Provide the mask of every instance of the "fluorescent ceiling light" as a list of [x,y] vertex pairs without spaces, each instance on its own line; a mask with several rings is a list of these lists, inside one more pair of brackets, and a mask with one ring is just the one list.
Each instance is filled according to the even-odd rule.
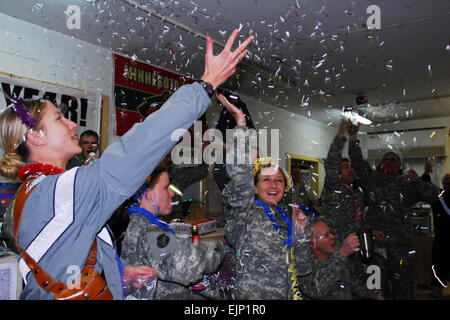
[[352,111],[347,111],[343,112],[343,115],[349,119],[354,123],[360,123],[365,125],[369,125],[372,124],[372,121],[366,118],[359,115],[359,114]]

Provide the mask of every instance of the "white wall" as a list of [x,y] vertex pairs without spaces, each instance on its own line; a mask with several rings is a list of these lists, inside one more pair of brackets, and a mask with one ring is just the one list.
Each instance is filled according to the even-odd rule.
[[[0,71],[24,77],[78,89],[85,90],[113,97],[113,65],[112,52],[107,50],[54,31],[43,28],[0,13]],[[110,98],[110,110],[114,111],[114,100]],[[112,126],[110,126],[109,139],[112,138]]]
[[[368,143],[367,133],[371,133],[391,131],[400,131],[405,130],[405,131],[424,128],[435,128],[446,127],[446,132],[442,132],[447,135],[447,152],[450,152],[450,138],[448,135],[448,130],[450,126],[450,117],[441,117],[439,118],[435,118],[401,121],[395,123],[383,124],[375,126],[374,125],[361,127],[360,131],[363,131],[358,136],[363,153],[366,151]],[[444,174],[450,172],[450,162],[448,154],[446,158],[441,158],[431,159],[434,157],[408,158],[403,159],[403,166],[405,170],[412,169],[416,171],[420,176],[424,171],[425,161],[430,160],[431,162],[436,161],[436,165],[433,169],[431,176],[432,182],[441,187],[441,181]],[[433,141],[431,137],[424,137],[425,143],[428,138],[430,142],[429,146],[433,145]],[[370,161],[374,165],[379,165],[379,159]],[[400,138],[399,141],[409,142],[406,139]],[[414,136],[414,130],[410,133]],[[387,145],[385,150],[388,151]],[[399,150],[392,150],[395,152]]]
[[367,126],[366,132],[374,132],[392,130],[406,130],[422,128],[430,128],[437,127],[450,126],[450,117],[441,117],[437,118],[433,118],[423,119],[414,120],[402,121],[391,123],[382,124],[374,126],[375,125]]

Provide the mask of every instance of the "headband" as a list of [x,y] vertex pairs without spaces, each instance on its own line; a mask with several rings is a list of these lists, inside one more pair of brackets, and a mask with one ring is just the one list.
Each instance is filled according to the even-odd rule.
[[24,102],[23,98],[16,99],[12,98],[9,99],[12,101],[12,106],[15,111],[20,119],[21,119],[22,123],[26,125],[28,129],[32,128],[36,126],[36,121],[31,115],[28,109],[24,104]]

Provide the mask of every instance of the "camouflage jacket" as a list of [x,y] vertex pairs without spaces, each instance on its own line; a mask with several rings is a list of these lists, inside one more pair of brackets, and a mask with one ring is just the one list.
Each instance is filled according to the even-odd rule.
[[[223,192],[229,205],[226,215],[225,235],[230,245],[236,251],[235,268],[235,298],[240,299],[270,300],[268,299],[287,300],[292,299],[292,281],[287,262],[290,249],[286,250],[278,236],[273,224],[266,214],[264,207],[255,205],[254,184],[253,180],[252,167],[246,160],[242,165],[234,159],[236,164],[231,164],[227,161],[227,170],[230,180]],[[309,272],[309,260],[311,253],[307,244],[300,246],[294,245],[295,267],[301,276]],[[245,150],[248,150],[248,132],[246,127],[236,127],[234,137],[235,145],[245,139]],[[287,238],[288,226],[276,211],[274,215],[280,227],[282,237]],[[243,154],[235,152],[234,156],[243,156]]]
[[300,287],[306,298],[317,300],[348,300],[365,298],[366,299],[376,299],[381,296],[381,292],[376,289],[369,289],[365,283],[359,277],[351,276],[351,273],[349,272],[348,259],[335,251],[327,260],[323,261],[313,258],[312,267],[312,272],[308,275],[300,279]]
[[72,168],[78,166],[83,166],[87,159],[88,158],[84,158],[83,154],[81,153],[74,156],[74,157],[69,160],[69,167]]
[[359,176],[369,208],[367,216],[367,221],[373,229],[382,231],[390,236],[392,241],[408,246],[412,245],[412,239],[414,235],[412,225],[407,221],[408,210],[416,203],[420,201],[431,203],[437,199],[438,193],[438,188],[432,184],[421,179],[416,182],[407,182],[404,176],[388,177],[373,169],[367,161],[363,159],[361,150],[358,141],[350,141],[349,148],[349,155],[351,159],[353,167]]
[[202,279],[203,275],[215,272],[218,268],[224,257],[224,249],[221,241],[207,242],[197,242],[193,245],[190,239],[179,239],[169,231],[158,227],[150,223],[147,218],[139,214],[134,214],[130,216],[130,222],[124,238],[122,256],[130,265],[145,265],[155,269],[158,273],[158,281],[155,300],[178,299],[192,299],[192,294],[190,286],[195,284]]
[[358,232],[365,226],[363,221],[364,203],[361,193],[357,190],[347,187],[341,181],[342,163],[342,151],[346,140],[345,136],[341,138],[336,135],[333,142],[330,147],[325,163],[325,169],[326,173],[322,195],[322,205],[324,209],[322,213],[323,220],[326,222],[336,237],[336,242],[338,247],[348,235],[353,232]]

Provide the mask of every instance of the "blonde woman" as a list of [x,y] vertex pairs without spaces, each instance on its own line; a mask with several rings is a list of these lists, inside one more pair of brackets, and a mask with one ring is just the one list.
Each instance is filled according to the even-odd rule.
[[[69,287],[78,287],[77,275],[88,266],[102,276],[106,283],[97,294],[101,297],[106,291],[111,293],[104,298],[122,299],[122,266],[116,255],[112,240],[104,226],[114,210],[143,184],[145,179],[174,145],[176,141],[171,140],[172,131],[181,128],[188,129],[205,111],[211,101],[209,95],[235,71],[235,66],[247,53],[246,47],[254,37],[249,37],[232,52],[231,48],[238,33],[236,29],[229,38],[223,51],[218,55],[213,55],[213,40],[208,36],[206,43],[205,70],[200,82],[182,86],[171,97],[160,110],[132,128],[118,141],[110,145],[99,159],[89,166],[75,167],[68,171],[63,170],[68,160],[81,151],[76,133],[77,125],[64,117],[54,105],[47,101],[35,101],[30,103],[17,99],[0,117],[1,136],[0,141],[5,153],[0,166],[0,174],[10,178],[20,177],[25,182],[20,194],[24,195],[22,201],[13,201],[4,223],[11,238],[17,233],[16,241],[22,250],[22,258],[19,263],[25,284],[20,299],[48,299],[59,298],[59,291],[65,291]],[[22,213],[20,221],[13,226],[12,213],[14,209],[14,215]],[[39,265],[37,269],[23,258],[28,255]],[[53,281],[39,280],[44,271]],[[15,207],[14,203],[23,203],[23,209]],[[81,298],[90,299],[89,294],[84,294]],[[92,257],[95,264],[86,263]]]

